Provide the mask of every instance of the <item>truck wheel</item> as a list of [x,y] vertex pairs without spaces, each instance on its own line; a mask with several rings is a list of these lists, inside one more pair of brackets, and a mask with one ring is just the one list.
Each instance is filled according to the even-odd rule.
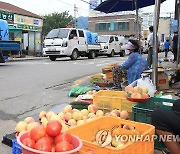
[[114,57],[115,53],[113,49],[111,52],[112,53],[107,56],[109,57]]
[[125,51],[124,50],[120,52],[120,57],[124,57],[125,55]]
[[96,55],[94,51],[90,51],[88,55],[89,60],[90,59],[94,59]]
[[51,61],[55,61],[57,57],[55,56],[49,56],[49,58]]
[[74,49],[71,56],[70,55],[71,60],[76,60],[77,59],[79,55],[78,54],[78,50],[76,49]]

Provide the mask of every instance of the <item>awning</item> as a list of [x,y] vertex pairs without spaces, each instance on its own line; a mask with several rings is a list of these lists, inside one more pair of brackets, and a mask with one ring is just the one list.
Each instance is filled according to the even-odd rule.
[[23,29],[16,28],[16,27],[12,25],[8,25],[9,32],[21,32],[22,30]]

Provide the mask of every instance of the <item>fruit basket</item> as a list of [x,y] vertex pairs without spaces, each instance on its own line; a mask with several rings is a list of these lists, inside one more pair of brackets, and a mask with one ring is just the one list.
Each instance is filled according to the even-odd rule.
[[146,98],[135,98],[127,97],[128,100],[134,102],[143,103],[148,101],[150,97]]
[[22,153],[25,154],[67,154],[76,153],[82,146],[82,142],[77,136],[73,135],[72,136],[72,144],[74,148],[73,150],[65,152],[46,152],[33,149],[28,147],[23,144],[22,143],[23,139],[24,139],[28,136],[28,132],[26,132],[19,134],[19,136],[17,138],[18,145],[19,144],[22,148]]

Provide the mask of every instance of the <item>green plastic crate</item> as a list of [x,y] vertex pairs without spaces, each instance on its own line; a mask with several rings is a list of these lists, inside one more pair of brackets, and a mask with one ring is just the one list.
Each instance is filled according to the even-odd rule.
[[[143,103],[139,103],[133,106],[132,109],[132,120],[139,122],[151,124],[151,115],[154,109],[159,107],[162,108],[166,109],[171,110],[172,106],[175,101],[176,100],[168,99],[161,98],[157,98],[153,97],[155,98],[150,98],[147,102]],[[161,150],[165,149],[166,148],[164,144],[163,143],[158,141],[159,140],[155,140],[155,148]]]

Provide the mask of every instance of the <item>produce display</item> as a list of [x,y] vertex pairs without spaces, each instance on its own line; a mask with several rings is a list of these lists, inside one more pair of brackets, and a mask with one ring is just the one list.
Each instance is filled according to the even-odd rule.
[[[21,140],[22,144],[29,148],[41,151],[48,152],[65,152],[70,151],[76,148],[76,147],[73,146],[72,141],[72,135],[66,132],[61,132],[62,130],[62,126],[60,122],[56,120],[53,120],[48,122],[46,127],[45,127],[42,125],[40,125],[36,126],[29,131],[27,132],[26,137]],[[20,136],[22,135],[20,134],[19,134]]]
[[78,126],[85,123],[90,121],[99,117],[106,116],[118,117],[122,119],[129,119],[129,115],[127,111],[122,111],[115,109],[112,111],[108,113],[106,113],[102,110],[98,109],[98,108],[96,105],[88,103],[89,102],[83,102],[73,101],[75,102],[71,102],[69,106],[68,104],[62,111],[57,114],[51,111],[47,112],[45,111],[41,111],[39,115],[39,120],[37,123],[32,117],[28,117],[23,120],[25,121],[22,121],[18,122],[15,129],[17,133],[18,134],[25,131],[31,131],[34,127],[38,126],[42,126],[45,128],[49,127],[48,126],[48,123],[55,120],[61,123],[62,129],[62,131],[65,131],[72,127]]
[[130,85],[125,87],[126,96],[130,98],[137,99],[148,99],[149,97],[148,91],[147,87],[137,87],[139,86],[134,87]]

